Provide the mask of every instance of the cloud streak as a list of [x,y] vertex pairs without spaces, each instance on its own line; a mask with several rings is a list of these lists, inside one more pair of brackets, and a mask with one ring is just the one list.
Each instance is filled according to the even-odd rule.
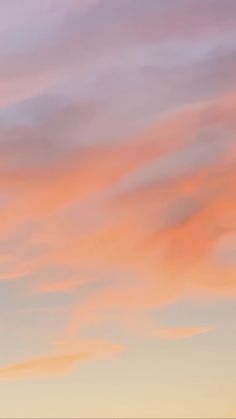
[[[62,376],[71,372],[75,369],[78,364],[90,360],[94,361],[111,356],[124,350],[124,346],[102,341],[81,341],[76,343],[70,344],[68,343],[64,345],[60,344],[59,348],[65,346],[68,351],[67,353],[58,352],[57,354],[49,355],[26,359],[26,360],[13,364],[6,365],[0,368],[0,380],[7,380],[26,379],[35,378],[33,379],[57,376]],[[83,351],[76,352],[81,349]]]
[[156,331],[155,336],[161,339],[168,340],[176,340],[190,338],[194,336],[204,334],[210,331],[212,329],[205,327],[178,327],[176,328],[162,328]]

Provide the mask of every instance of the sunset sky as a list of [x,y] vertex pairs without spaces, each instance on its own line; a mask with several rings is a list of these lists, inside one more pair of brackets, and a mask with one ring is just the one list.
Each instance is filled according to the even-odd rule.
[[236,98],[236,0],[0,0],[0,418],[236,418]]

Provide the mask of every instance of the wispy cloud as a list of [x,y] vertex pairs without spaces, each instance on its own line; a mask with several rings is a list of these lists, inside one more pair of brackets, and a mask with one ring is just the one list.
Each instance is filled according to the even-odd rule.
[[69,343],[57,345],[58,347],[67,349],[67,352],[63,353],[58,351],[56,354],[48,355],[27,359],[14,364],[11,364],[0,367],[0,380],[11,379],[18,379],[43,378],[53,376],[58,376],[67,374],[73,370],[79,363],[91,360],[97,360],[111,356],[124,350],[124,346],[103,341],[97,341],[80,341],[76,343]]
[[161,339],[170,340],[176,340],[189,338],[198,335],[204,334],[210,331],[211,329],[212,328],[204,327],[177,327],[175,328],[161,328],[156,331],[154,335],[159,338]]
[[77,363],[83,361],[86,356],[87,355],[75,353],[77,354],[73,354],[54,356],[49,356],[34,358],[21,362],[14,364],[4,366],[0,368],[0,379],[16,379],[40,377],[55,375],[62,375],[72,370]]

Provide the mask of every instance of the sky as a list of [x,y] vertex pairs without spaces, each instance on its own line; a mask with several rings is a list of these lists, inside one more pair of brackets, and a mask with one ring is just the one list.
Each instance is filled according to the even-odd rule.
[[236,0],[0,0],[0,406],[0,418],[236,418],[236,413],[236,187]]

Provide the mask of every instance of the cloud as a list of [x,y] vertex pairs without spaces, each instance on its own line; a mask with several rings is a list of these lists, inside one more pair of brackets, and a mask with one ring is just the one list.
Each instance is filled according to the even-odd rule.
[[[235,236],[236,222],[236,194],[233,186],[236,179],[235,119],[236,99],[234,75],[235,71],[235,2],[214,0],[141,1],[137,0],[87,2],[46,0],[35,6],[30,0],[22,7],[4,2],[4,12],[8,19],[1,16],[4,44],[0,41],[0,87],[2,91],[0,117],[0,281],[21,280],[20,284],[11,285],[32,300],[69,301],[68,324],[60,327],[70,339],[77,339],[80,330],[89,331],[108,325],[122,329],[126,321],[129,334],[136,333],[149,338],[152,334],[153,313],[156,309],[194,295],[196,299],[234,298],[236,294]],[[158,332],[162,338],[187,337],[205,330],[199,328],[162,328]],[[66,358],[64,364],[74,366],[76,360]],[[41,359],[32,361],[33,365],[43,363]],[[28,367],[20,364],[19,368],[29,371]]]
[[176,327],[174,328],[161,328],[157,330],[154,334],[155,337],[166,340],[176,340],[190,338],[197,335],[208,333],[211,329],[212,328],[204,327]]
[[[117,278],[115,285],[112,281],[74,308],[69,331],[73,334],[82,327],[105,322],[112,312],[125,312],[129,316],[130,311],[139,312],[151,310],[163,304],[168,304],[187,295],[224,297],[235,295],[236,290],[234,265],[220,267],[212,262],[211,252],[228,230],[235,231],[235,192],[227,186],[232,184],[235,176],[235,162],[233,140],[234,128],[229,130],[227,141],[216,137],[217,132],[221,133],[220,125],[230,125],[233,117],[234,94],[215,102],[194,106],[188,112],[188,118],[184,118],[184,110],[180,114],[168,117],[166,123],[166,130],[158,129],[162,124],[156,127],[156,133],[160,132],[172,144],[167,151],[156,157],[152,155],[157,167],[150,160],[121,180],[117,190],[113,184],[114,198],[109,205],[108,219],[112,215],[110,224],[106,222],[105,227],[84,235],[73,243],[72,236],[59,258],[76,263],[76,255],[80,255],[80,264],[92,262],[95,269],[109,272],[120,271],[120,276],[125,275],[126,281]],[[201,151],[201,143],[208,144],[211,159],[202,165],[202,154],[198,155],[198,144]],[[173,129],[172,120],[180,122],[177,126],[182,135],[178,137],[178,131]],[[166,152],[172,159],[170,164],[163,164]],[[160,168],[162,164],[165,169],[163,176],[159,176]],[[185,154],[186,147],[193,147],[190,154]],[[149,170],[150,176],[143,175],[143,168]],[[194,156],[193,165],[191,161],[192,151]],[[210,136],[212,126],[214,137]],[[217,129],[214,127],[217,119]],[[220,152],[215,153],[218,147]]]
[[[156,269],[151,262],[153,252],[157,249],[165,248],[162,261],[158,261],[161,276],[176,275],[179,269],[187,270],[191,258],[196,258],[195,269],[206,269],[202,259],[205,246],[211,246],[211,238],[206,236],[207,230],[217,223],[231,222],[232,228],[235,199],[233,191],[228,190],[227,185],[234,180],[234,148],[232,140],[234,133],[233,119],[235,98],[233,94],[227,97],[221,97],[216,101],[196,105],[168,115],[157,123],[154,128],[125,143],[84,146],[72,154],[67,155],[48,167],[28,168],[10,166],[2,169],[1,182],[2,190],[13,194],[14,204],[1,207],[2,235],[11,233],[31,222],[33,226],[33,241],[40,243],[40,236],[46,236],[44,255],[35,262],[35,269],[41,264],[70,264],[76,268],[93,260],[103,266],[126,265],[137,272],[143,269],[146,276]],[[82,224],[76,216],[67,215],[66,210],[79,204]],[[172,273],[168,273],[168,263],[170,257],[172,261]],[[194,246],[188,243],[192,236],[196,237]],[[13,151],[17,156],[22,153],[22,147],[18,153],[13,145]],[[19,158],[27,164],[24,153]],[[97,206],[96,217],[93,211],[93,204]],[[33,246],[31,236],[27,247]],[[217,229],[209,235],[218,234]],[[198,255],[197,247],[198,241],[200,246]],[[29,153],[29,147],[25,147],[26,152]],[[217,196],[216,190],[222,191]],[[36,147],[35,158],[38,152]]]
[[[202,2],[179,0],[175,2],[131,1],[127,2],[105,1],[96,2],[55,0],[43,2],[35,6],[26,0],[20,9],[16,0],[9,5],[5,1],[2,10],[2,21],[4,43],[0,45],[0,53],[2,46],[4,53],[1,60],[0,77],[1,95],[0,104],[5,107],[42,93],[46,90],[56,89],[57,93],[62,84],[70,80],[74,81],[74,89],[80,91],[87,81],[91,84],[91,79],[98,77],[102,67],[106,67],[109,74],[116,72],[117,66],[110,67],[112,59],[121,54],[119,60],[128,61],[133,49],[142,44],[146,45],[158,43],[168,48],[168,43],[174,42],[173,51],[180,50],[182,44],[191,41],[196,42],[190,49],[191,56],[193,50],[197,52],[202,50],[201,40],[210,42],[210,52],[212,48],[212,39],[220,37],[226,39],[235,32],[234,23],[235,6],[231,0],[224,1],[224,8],[218,0]],[[217,84],[221,85],[223,76],[220,67],[216,74],[216,65],[213,69],[215,77],[207,73],[207,83],[204,83],[205,89],[219,75]],[[196,82],[185,72],[184,83],[188,79],[191,85],[187,92],[193,91]],[[201,75],[199,90],[203,84],[201,64],[196,74]],[[164,85],[156,82],[152,84],[152,90],[158,84],[159,94]],[[172,96],[180,83],[178,78],[172,90]],[[165,88],[162,96],[162,103],[168,93]],[[165,81],[168,83],[173,80],[174,74]],[[176,70],[174,61],[171,71]],[[109,44],[106,40],[109,31]],[[35,34],[29,38],[28,33]]]
[[[103,341],[82,341],[75,344],[61,344],[56,346],[69,348],[69,352],[63,354],[61,350],[55,355],[44,356],[27,359],[24,361],[0,367],[0,380],[7,380],[39,378],[58,376],[64,375],[72,372],[76,366],[82,362],[93,360],[97,360],[111,356],[116,353],[122,352],[124,350],[124,346]],[[75,348],[79,350],[79,352],[75,352]]]
[[45,377],[56,375],[63,375],[71,371],[75,367],[77,363],[83,361],[86,355],[77,353],[75,354],[61,355],[57,356],[53,356],[34,358],[21,362],[15,364],[4,366],[0,368],[0,379],[15,379]]

